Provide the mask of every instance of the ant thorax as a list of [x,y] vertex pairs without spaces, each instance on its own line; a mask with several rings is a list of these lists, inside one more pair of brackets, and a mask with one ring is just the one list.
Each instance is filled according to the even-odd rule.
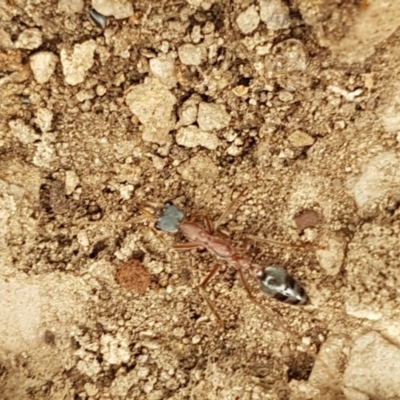
[[155,225],[156,229],[166,232],[173,233],[177,233],[179,225],[185,214],[177,208],[172,202],[166,202],[160,214],[157,219],[157,221]]

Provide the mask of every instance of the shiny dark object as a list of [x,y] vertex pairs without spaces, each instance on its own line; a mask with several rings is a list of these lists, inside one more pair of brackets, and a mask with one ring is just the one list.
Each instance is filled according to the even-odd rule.
[[288,273],[285,269],[278,267],[266,267],[264,270],[260,278],[260,289],[268,296],[285,303],[295,305],[303,305],[309,300],[304,289],[298,281],[290,275]]
[[106,16],[103,15],[98,12],[94,9],[90,9],[89,14],[90,18],[98,27],[103,29],[105,28],[107,23],[107,19]]

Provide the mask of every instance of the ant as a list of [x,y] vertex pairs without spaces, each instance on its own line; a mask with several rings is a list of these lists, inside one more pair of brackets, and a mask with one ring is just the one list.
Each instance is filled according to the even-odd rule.
[[[166,202],[156,219],[155,228],[163,232],[174,233],[180,232],[187,239],[187,243],[176,244],[172,247],[177,250],[186,250],[204,248],[218,259],[226,262],[237,270],[240,279],[250,299],[254,300],[244,276],[246,273],[258,280],[261,290],[268,296],[285,303],[295,305],[304,305],[309,299],[300,283],[281,267],[271,266],[264,267],[253,262],[244,254],[248,249],[247,245],[243,247],[234,247],[226,234],[218,228],[221,223],[230,212],[239,197],[245,192],[245,188],[228,206],[219,219],[213,224],[207,215],[203,216],[204,220],[204,227],[194,222],[194,218],[188,220],[184,218],[184,213],[171,202]],[[207,285],[217,272],[220,265],[216,264],[211,271],[202,281],[199,286],[200,292],[218,321],[222,324],[221,319],[213,304],[206,294],[205,289]],[[153,217],[146,209],[140,209],[143,214]]]

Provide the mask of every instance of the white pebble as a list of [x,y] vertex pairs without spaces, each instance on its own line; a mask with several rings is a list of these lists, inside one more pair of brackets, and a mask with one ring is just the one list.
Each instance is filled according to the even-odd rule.
[[289,11],[288,7],[280,0],[259,0],[260,8],[260,15],[261,19],[266,25],[268,29],[273,30],[285,29],[290,26]]
[[219,130],[224,128],[228,126],[230,121],[230,116],[227,112],[224,106],[220,104],[202,102],[199,105],[198,116],[197,121],[201,130]]
[[92,0],[92,6],[97,12],[106,16],[112,16],[117,19],[121,19],[128,18],[133,14],[133,6],[131,0]]
[[200,146],[202,146],[210,150],[214,150],[219,146],[220,142],[217,136],[213,133],[200,130],[197,126],[193,126],[183,127],[179,129],[176,135],[176,140],[179,145],[190,148]]
[[260,21],[260,17],[254,5],[250,6],[246,10],[239,14],[239,15],[236,20],[236,22],[241,32],[245,34],[249,34],[253,32],[258,26]]
[[178,51],[178,55],[181,62],[185,65],[190,65],[197,66],[201,64],[205,59],[206,54],[202,47],[193,45],[194,44],[184,44],[179,47]]
[[97,46],[95,40],[89,40],[80,44],[76,44],[71,51],[65,48],[61,49],[60,53],[60,57],[64,75],[66,83],[70,85],[76,85],[84,81],[86,73],[93,65],[94,61],[94,53]]
[[42,37],[42,33],[39,29],[35,28],[29,28],[31,29],[26,29],[19,35],[15,45],[18,48],[32,50],[36,49],[41,46],[43,42]]
[[29,60],[31,69],[33,73],[34,78],[39,84],[43,84],[49,81],[51,77],[55,70],[58,59],[56,55],[51,52],[47,51],[42,51],[30,56]]

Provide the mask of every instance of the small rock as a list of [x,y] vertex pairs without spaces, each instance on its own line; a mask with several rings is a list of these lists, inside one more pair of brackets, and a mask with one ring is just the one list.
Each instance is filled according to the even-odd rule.
[[53,113],[49,110],[45,108],[40,108],[36,111],[36,115],[35,122],[42,132],[46,132],[51,130],[51,126],[53,117]]
[[183,179],[188,181],[197,183],[201,181],[205,181],[210,182],[214,181],[218,176],[218,168],[209,157],[204,156],[200,155],[196,155],[189,160],[184,163],[177,168]]
[[89,397],[94,397],[98,392],[98,390],[95,384],[94,384],[87,382],[86,384],[85,382],[84,388],[86,392]]
[[178,111],[179,118],[178,127],[183,126],[187,126],[192,124],[197,120],[199,99],[192,97],[191,97],[182,104]]
[[49,81],[51,77],[55,70],[58,59],[56,55],[51,52],[47,51],[42,51],[30,56],[29,60],[31,69],[33,73],[34,78],[39,84],[43,84]]
[[261,19],[266,25],[268,29],[273,30],[277,30],[289,28],[290,24],[289,13],[289,9],[285,3],[281,0],[259,0],[260,10],[260,15]]
[[340,385],[341,377],[341,370],[346,361],[346,350],[350,344],[349,339],[334,335],[330,335],[321,347],[316,359],[311,373],[309,379],[309,383],[318,388],[325,389],[328,385],[331,387],[336,387]]
[[360,212],[368,216],[374,216],[378,211],[378,205],[388,199],[395,201],[400,201],[400,157],[393,151],[389,151],[376,156],[370,160],[365,167],[364,171],[355,184],[353,190],[355,202]]
[[236,22],[238,26],[242,33],[247,34],[249,34],[253,32],[258,27],[260,20],[260,18],[255,6],[253,5],[249,7],[246,10],[239,14],[239,15],[236,20]]
[[157,78],[166,86],[169,88],[173,88],[177,82],[177,78],[175,72],[175,68],[174,61],[170,59],[166,58],[157,57],[150,59],[149,63],[149,67],[152,74]]
[[398,399],[400,392],[400,381],[398,371],[400,371],[400,351],[398,347],[386,340],[378,333],[372,331],[358,338],[355,343],[351,351],[347,367],[343,375],[342,388],[347,400],[372,399]]
[[297,229],[301,230],[302,231],[307,228],[311,228],[317,226],[319,223],[321,219],[318,213],[313,210],[305,209],[295,215],[294,220]]
[[41,138],[40,137],[31,126],[25,124],[25,122],[21,119],[15,119],[17,120],[13,120],[9,121],[9,126],[14,136],[24,144],[28,144],[33,143],[37,140]]
[[340,271],[343,264],[346,249],[347,245],[344,239],[338,235],[334,235],[327,239],[327,249],[320,249],[316,250],[316,256],[319,263],[321,267],[325,270],[326,274],[332,276],[337,275]]
[[230,116],[227,112],[224,106],[220,104],[202,102],[199,105],[198,116],[197,121],[201,130],[219,130],[225,128],[229,125],[230,120]]
[[96,11],[105,16],[112,16],[118,19],[122,19],[130,17],[133,13],[133,8],[131,0],[92,0],[92,6]]
[[231,155],[231,156],[235,157],[239,156],[242,152],[242,148],[237,146],[238,145],[232,144],[227,149],[227,154]]
[[15,45],[18,48],[32,50],[36,49],[41,46],[43,42],[42,37],[42,33],[39,29],[35,28],[28,28],[30,29],[26,29],[19,35]]
[[11,35],[9,33],[2,29],[0,29],[0,49],[9,50],[14,49],[15,47],[15,46],[11,39]]
[[299,130],[294,132],[288,137],[288,139],[290,143],[293,147],[304,147],[313,145],[314,141],[314,140],[311,136],[306,133]]
[[206,53],[203,49],[202,47],[193,45],[194,44],[182,44],[178,49],[178,55],[181,62],[185,65],[190,65],[197,66],[201,64],[205,59]]
[[291,92],[287,91],[280,91],[278,95],[279,100],[283,102],[289,102],[293,101],[294,97],[294,96]]
[[143,84],[132,86],[127,93],[125,101],[132,113],[136,115],[144,126],[142,138],[146,141],[157,143],[161,145],[168,143],[170,141],[169,132],[174,128],[175,122],[174,117],[172,113],[176,100],[175,96],[156,78],[147,78]]
[[176,141],[179,145],[190,148],[200,146],[202,146],[210,150],[214,150],[219,146],[220,142],[218,138],[215,134],[208,132],[200,130],[197,126],[190,126],[186,127],[183,127],[179,129],[176,135]]
[[[271,54],[266,56],[265,63],[266,70],[273,74],[279,74],[277,75],[288,74],[297,71],[301,72],[306,70],[309,60],[308,54],[302,42],[296,39],[287,39],[276,44],[272,49]],[[297,75],[296,80],[301,80]],[[286,83],[283,87],[287,87]]]
[[64,48],[60,52],[60,58],[66,83],[70,85],[76,85],[84,81],[86,72],[93,66],[94,60],[94,53],[97,46],[95,40],[87,40],[89,41],[74,45],[72,52]]
[[78,13],[82,11],[84,7],[84,1],[82,0],[59,0],[58,3],[58,10],[67,14],[73,14]]
[[71,170],[67,170],[65,173],[65,194],[67,195],[71,195],[79,184],[80,182],[79,178],[75,172],[76,171]]
[[144,294],[148,287],[150,283],[150,275],[148,271],[140,261],[136,260],[131,260],[124,264],[117,270],[116,275],[116,280],[120,286],[127,290],[134,290],[141,294]]

